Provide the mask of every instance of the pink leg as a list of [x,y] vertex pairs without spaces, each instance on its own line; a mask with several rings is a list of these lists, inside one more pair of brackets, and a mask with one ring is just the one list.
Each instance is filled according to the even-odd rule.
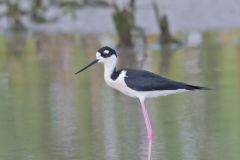
[[151,160],[151,154],[152,144],[153,134],[151,125],[148,115],[146,106],[145,101],[146,100],[140,100],[141,105],[143,114],[144,116],[145,123],[147,131],[148,141],[148,160]]

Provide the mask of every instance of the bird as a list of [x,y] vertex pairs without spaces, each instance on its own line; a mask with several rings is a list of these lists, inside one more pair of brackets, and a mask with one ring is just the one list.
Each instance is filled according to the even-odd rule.
[[74,74],[77,74],[98,63],[104,63],[104,78],[106,83],[111,87],[119,91],[128,96],[139,99],[140,104],[143,114],[147,133],[148,143],[148,151],[147,160],[151,160],[151,155],[153,136],[153,132],[147,109],[146,103],[146,99],[153,98],[161,96],[165,96],[177,93],[199,90],[210,90],[210,88],[201,86],[192,85],[182,82],[180,82],[166,78],[157,74],[144,70],[127,69],[123,69],[117,70],[116,65],[117,65],[118,55],[114,49],[108,46],[105,46],[97,50],[96,55],[96,59],[95,59],[87,65]]

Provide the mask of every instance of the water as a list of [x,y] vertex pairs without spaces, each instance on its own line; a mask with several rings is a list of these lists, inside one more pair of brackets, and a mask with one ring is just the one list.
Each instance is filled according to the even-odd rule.
[[[125,96],[113,90],[106,85],[103,79],[103,68],[100,64],[78,75],[73,74],[95,57],[95,52],[102,44],[102,37],[89,36],[51,35],[37,35],[25,37],[0,37],[0,153],[0,160],[117,160],[145,160],[147,153],[147,140],[143,117],[137,100]],[[160,64],[163,57],[158,50],[149,49],[143,63],[142,68],[182,81],[212,87],[213,91],[180,94],[167,97],[163,97],[148,101],[148,108],[154,131],[153,154],[153,160],[240,160],[240,128],[239,124],[240,118],[240,98],[239,38],[240,32],[234,29],[228,32],[205,32],[200,35],[202,39],[199,44],[194,47],[186,46],[168,55],[168,63]],[[133,68],[140,68],[138,55],[130,54],[125,56],[122,52],[120,56],[120,66],[129,66]]]

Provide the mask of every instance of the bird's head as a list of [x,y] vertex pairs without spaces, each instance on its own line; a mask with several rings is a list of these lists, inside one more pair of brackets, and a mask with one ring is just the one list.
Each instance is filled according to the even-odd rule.
[[111,64],[115,65],[117,60],[117,54],[115,50],[110,47],[106,46],[101,48],[96,52],[96,59],[94,60],[86,66],[77,72],[75,74],[79,73],[83,71],[93,65],[97,63],[110,64]]
[[117,59],[117,55],[115,50],[107,46],[100,48],[96,53],[96,59],[97,59],[99,63],[106,63],[114,61]]

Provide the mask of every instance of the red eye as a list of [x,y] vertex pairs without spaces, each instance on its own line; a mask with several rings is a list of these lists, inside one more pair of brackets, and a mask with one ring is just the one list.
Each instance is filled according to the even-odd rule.
[[105,58],[109,55],[105,53],[101,53],[101,56]]
[[107,49],[103,50],[99,50],[99,52],[101,55],[101,57],[106,58],[110,56],[111,56],[110,51]]

